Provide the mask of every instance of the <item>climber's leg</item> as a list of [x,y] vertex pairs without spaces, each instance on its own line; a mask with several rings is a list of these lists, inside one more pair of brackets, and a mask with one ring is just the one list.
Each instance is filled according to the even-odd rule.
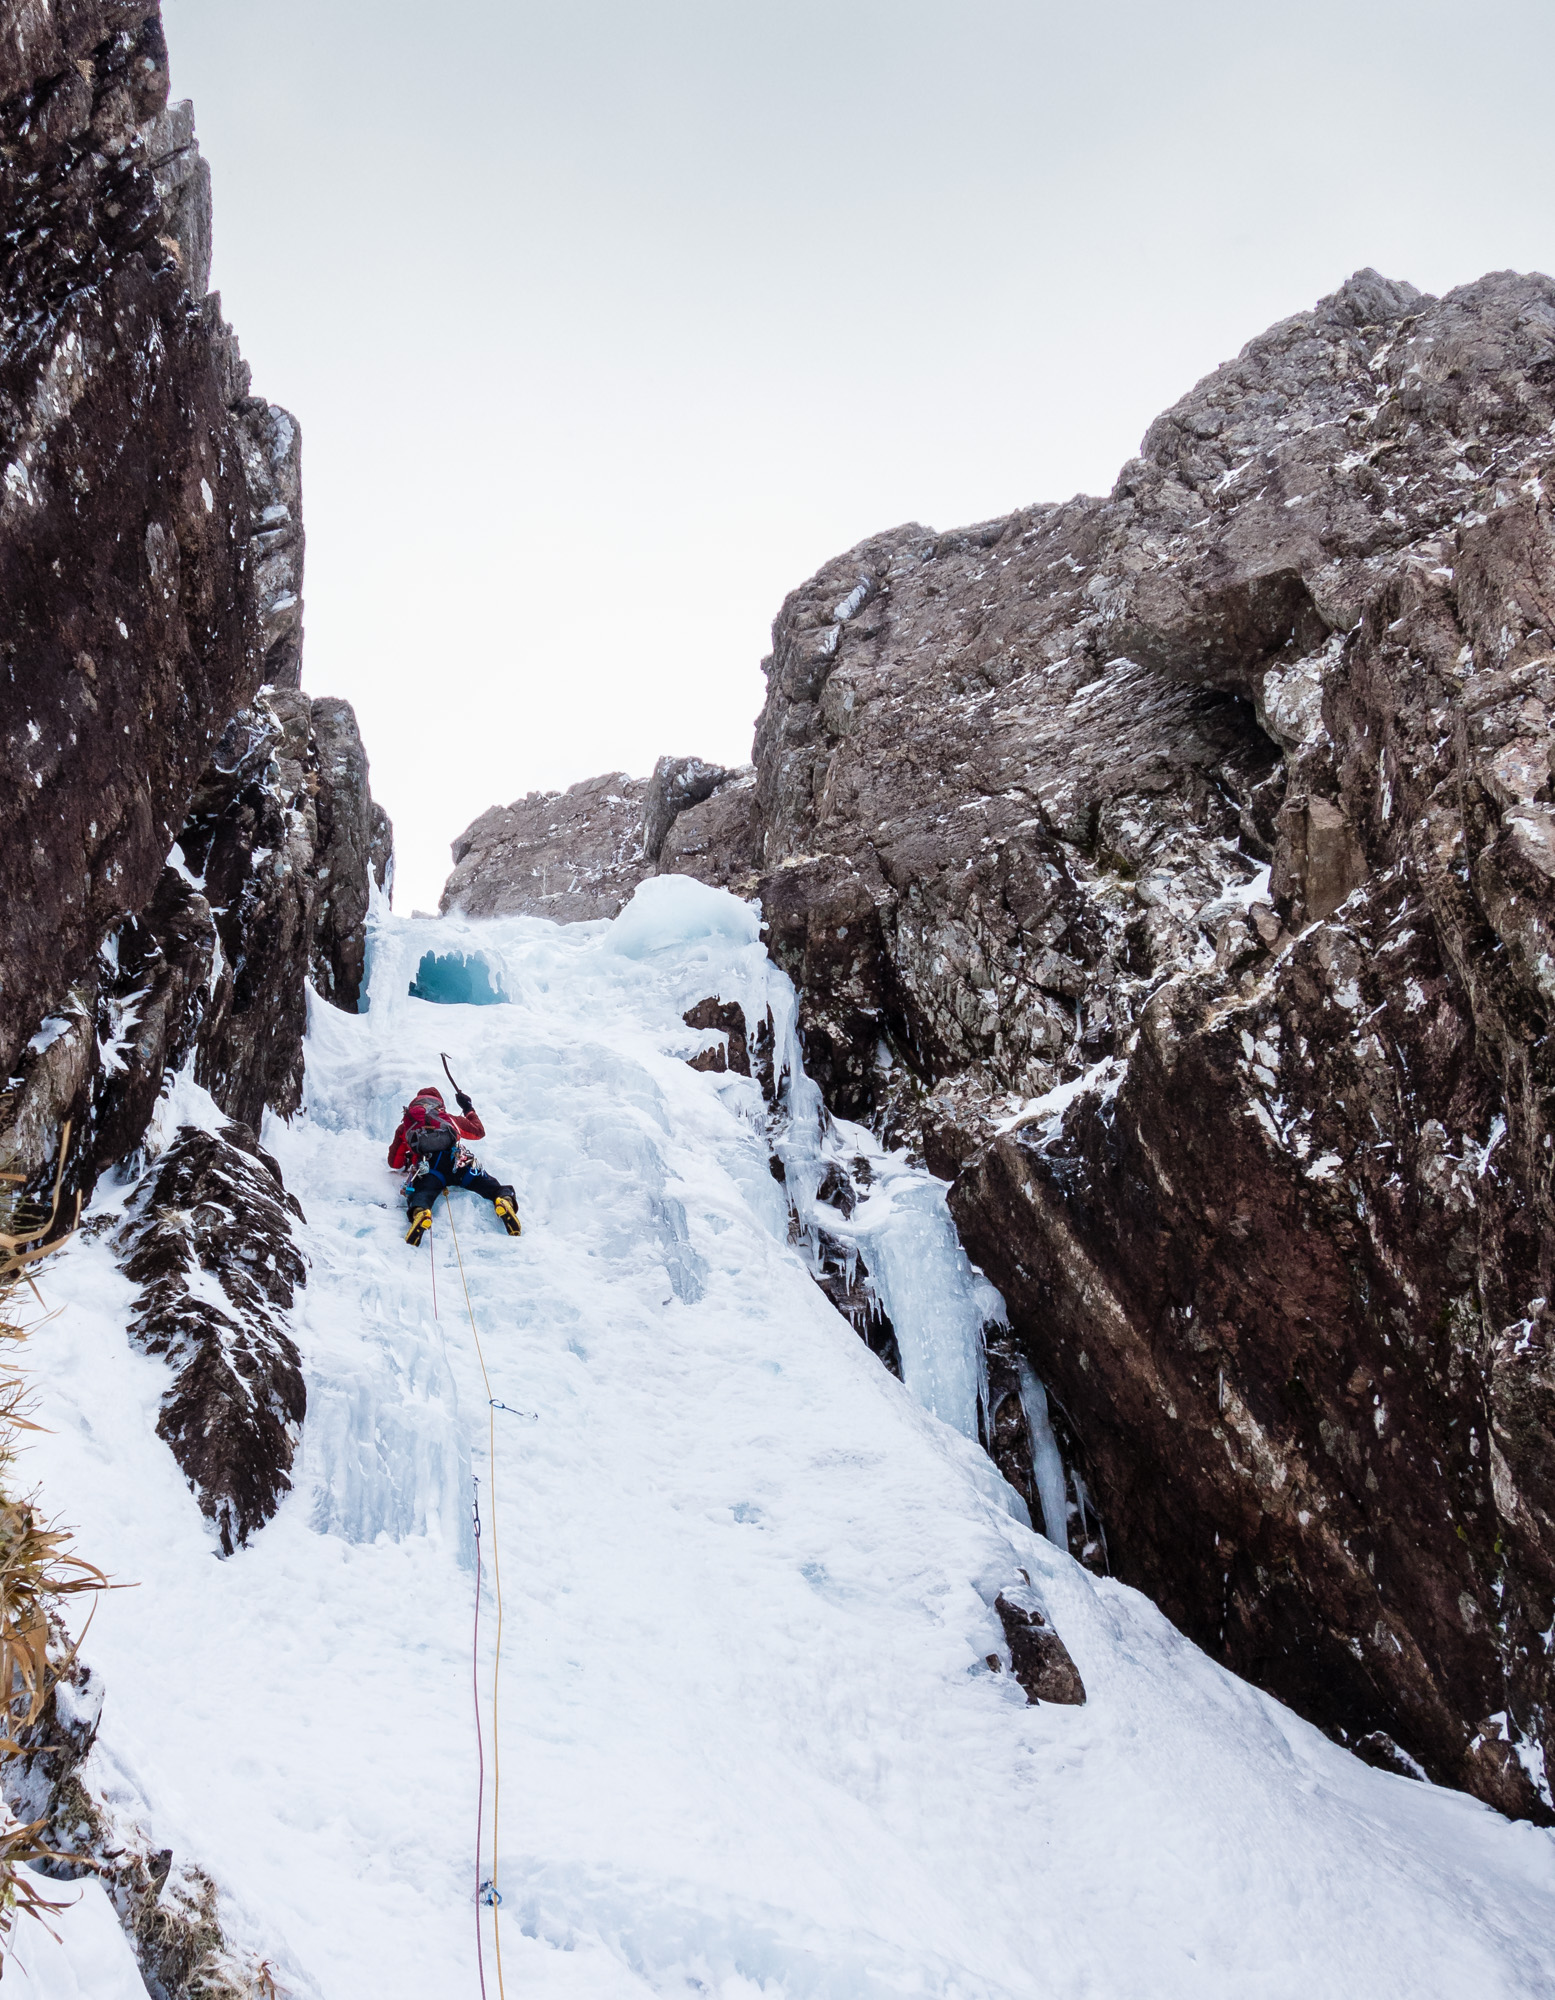
[[482,1169],[472,1164],[460,1171],[455,1177],[455,1183],[490,1200],[509,1235],[517,1236],[522,1232],[517,1212],[515,1191],[511,1185],[499,1183]]
[[405,1192],[409,1225],[405,1240],[413,1247],[417,1247],[431,1225],[433,1205],[438,1195],[444,1192],[448,1184],[446,1177],[440,1170],[441,1158],[428,1162],[426,1168]]

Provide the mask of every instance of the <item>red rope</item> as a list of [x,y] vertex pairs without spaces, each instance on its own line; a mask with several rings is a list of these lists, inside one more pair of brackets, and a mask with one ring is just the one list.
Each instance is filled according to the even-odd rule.
[[478,1477],[473,1480],[472,1510],[476,1543],[476,1582],[473,1647],[472,1652],[472,1682],[478,1754],[478,1779],[475,1912],[478,1969],[482,2000],[486,1997],[481,1919],[483,1810],[484,1802],[484,1754],[481,1722],[478,1665],[480,1599],[481,1591],[481,1527],[478,1504]]

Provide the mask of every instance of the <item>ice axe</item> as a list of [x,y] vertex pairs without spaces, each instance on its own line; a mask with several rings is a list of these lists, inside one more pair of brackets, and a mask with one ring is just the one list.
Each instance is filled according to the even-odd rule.
[[451,1072],[446,1054],[440,1053],[440,1058],[449,1082],[454,1091],[455,1099],[463,1111],[468,1112],[472,1109],[471,1101],[465,1093],[461,1091]]

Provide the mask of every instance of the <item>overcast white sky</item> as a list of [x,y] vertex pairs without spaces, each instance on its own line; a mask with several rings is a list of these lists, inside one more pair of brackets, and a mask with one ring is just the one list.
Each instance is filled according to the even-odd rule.
[[435,907],[453,835],[487,805],[616,767],[643,773],[663,751],[748,759],[770,621],[787,589],[866,534],[911,518],[945,528],[1079,490],[1105,491],[1155,414],[1267,324],[1304,307],[1366,263],[1437,292],[1499,267],[1555,269],[1548,87],[1555,68],[1555,8],[1519,1],[1075,0],[552,0],[163,0],[176,92],[191,96],[215,183],[215,282],[263,393],[302,421],[307,538],[305,685],[354,701],[398,843],[397,908]]

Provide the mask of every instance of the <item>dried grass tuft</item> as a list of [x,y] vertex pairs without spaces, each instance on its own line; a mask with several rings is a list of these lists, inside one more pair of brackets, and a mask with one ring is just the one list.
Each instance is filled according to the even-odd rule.
[[[51,1201],[30,1204],[0,1184],[0,1711],[0,1774],[15,1760],[62,1755],[66,1767],[53,1789],[52,1814],[21,1824],[0,1804],[0,1979],[18,1915],[37,1917],[56,1936],[49,1918],[70,1904],[49,1899],[34,1864],[69,1875],[89,1869],[104,1877],[151,1990],[190,2000],[287,2000],[272,1962],[230,1952],[218,1919],[216,1885],[200,1870],[187,1864],[168,1881],[166,1856],[160,1873],[148,1872],[145,1843],[110,1841],[109,1823],[74,1771],[69,1743],[39,1743],[37,1725],[53,1691],[73,1670],[81,1640],[68,1644],[59,1612],[65,1598],[113,1587],[102,1571],[72,1550],[69,1534],[39,1516],[33,1500],[13,1494],[9,1479],[21,1433],[41,1428],[29,1417],[26,1387],[15,1355],[30,1329],[17,1310],[25,1291],[33,1296],[28,1316],[35,1326],[45,1311],[31,1274],[32,1264],[70,1239],[78,1213],[63,1234],[48,1240],[60,1220],[62,1180],[70,1127],[64,1126]],[[46,1839],[51,1829],[69,1852]]]
[[[9,1205],[0,1234],[0,1733],[0,1762],[25,1754],[17,1734],[36,1723],[51,1690],[73,1664],[80,1641],[66,1648],[54,1643],[59,1607],[68,1596],[109,1588],[106,1575],[71,1549],[69,1533],[41,1519],[31,1499],[14,1496],[7,1486],[20,1432],[39,1429],[26,1413],[26,1389],[14,1353],[28,1331],[14,1309],[23,1283],[37,1296],[28,1268],[57,1244],[42,1242],[56,1222],[69,1135],[68,1122],[63,1130],[51,1204],[23,1214]],[[69,1906],[46,1896],[30,1864],[64,1859],[42,1839],[47,1819],[0,1827],[0,1978],[18,1915],[35,1916],[53,1933],[48,1916]]]

